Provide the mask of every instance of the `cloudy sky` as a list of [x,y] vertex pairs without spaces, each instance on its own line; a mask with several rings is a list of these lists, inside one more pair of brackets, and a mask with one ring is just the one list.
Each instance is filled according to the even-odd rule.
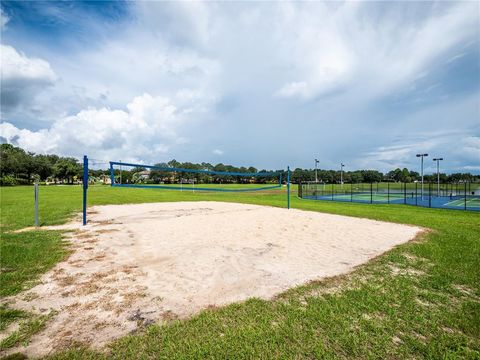
[[445,170],[480,173],[480,2],[280,2],[92,2],[15,2],[1,1],[1,112],[0,139],[38,153],[53,153],[78,157],[87,154],[93,159],[132,161],[147,163],[176,159],[180,161],[227,163],[273,169],[291,167],[314,167],[314,157],[320,159],[320,168],[337,168],[342,161],[348,169],[366,168],[387,171],[397,167],[419,168],[415,153],[428,152],[427,171],[433,171],[433,156],[443,156]]

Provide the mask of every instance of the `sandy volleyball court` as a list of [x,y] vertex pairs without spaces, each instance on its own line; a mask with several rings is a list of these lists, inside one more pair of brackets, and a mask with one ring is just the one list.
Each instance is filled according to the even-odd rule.
[[147,204],[98,206],[90,208],[89,224],[82,228],[77,221],[57,228],[76,229],[67,234],[74,250],[71,256],[41,278],[41,283],[30,290],[7,300],[12,306],[46,314],[52,309],[56,311],[44,331],[33,337],[27,348],[16,348],[30,355],[42,355],[69,345],[75,341],[98,347],[145,324],[191,315],[210,305],[222,305],[255,297],[267,299],[287,289],[312,280],[344,273],[399,244],[414,238],[422,229],[416,227],[299,210],[216,202],[176,202]]

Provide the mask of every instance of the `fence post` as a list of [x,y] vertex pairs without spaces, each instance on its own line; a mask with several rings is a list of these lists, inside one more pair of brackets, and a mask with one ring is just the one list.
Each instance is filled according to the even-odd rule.
[[418,182],[415,182],[415,205],[418,206],[418,197],[417,190]]
[[332,190],[331,199],[333,202],[334,198],[334,184],[332,181]]
[[390,195],[389,186],[389,182],[387,182],[387,203],[390,204]]
[[290,169],[288,165],[287,168],[287,209],[290,209]]
[[84,155],[83,162],[83,225],[86,225],[87,221],[87,199],[88,179],[88,159],[86,155]]
[[373,184],[371,181],[370,186],[370,193],[371,197],[370,201],[371,200],[370,202],[372,205],[373,201]]
[[465,182],[464,189],[464,210],[467,210],[467,182]]
[[351,202],[353,202],[353,183],[351,183]]
[[406,182],[402,183],[404,184],[404,204],[406,204],[406,197],[407,199],[406,190]]
[[38,181],[35,181],[34,186],[34,219],[35,227],[38,227],[39,225],[38,211],[39,193],[39,186]]
[[432,190],[431,187],[432,183],[430,181],[429,183],[429,206],[431,209],[431,194]]

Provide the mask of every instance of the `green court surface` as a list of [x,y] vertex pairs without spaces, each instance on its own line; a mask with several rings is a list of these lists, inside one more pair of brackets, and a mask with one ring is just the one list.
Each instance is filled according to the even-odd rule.
[[[480,198],[472,198],[468,199],[467,197],[466,205],[467,209],[469,207],[480,207]],[[453,206],[464,207],[465,205],[465,200],[463,199],[459,199],[446,203],[445,205],[449,206]]]
[[[404,198],[404,194],[390,194],[388,197],[388,194],[373,194],[372,196],[369,194],[355,194],[349,194],[333,195],[334,200],[345,201],[349,201],[353,199],[355,201],[366,201],[371,202],[369,201],[387,202],[388,200],[392,201]],[[331,198],[331,195],[323,195],[322,198]],[[407,198],[409,197],[407,194]]]

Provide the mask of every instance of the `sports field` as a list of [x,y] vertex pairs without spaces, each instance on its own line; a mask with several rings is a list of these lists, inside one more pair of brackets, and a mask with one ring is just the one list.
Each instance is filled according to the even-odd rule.
[[[271,300],[252,299],[226,306],[209,308],[190,318],[179,320],[174,317],[157,324],[145,325],[144,329],[115,341],[104,351],[92,350],[81,344],[50,356],[57,359],[86,358],[148,358],[155,354],[155,358],[455,358],[478,358],[480,354],[480,274],[478,263],[480,256],[480,217],[478,213],[381,204],[375,205],[301,200],[292,195],[292,208],[421,226],[432,230],[413,241],[399,246],[348,274],[309,283],[284,292]],[[29,231],[15,234],[10,231],[31,226],[33,222],[33,187],[28,187],[1,188],[1,293],[3,297],[14,295],[33,286],[40,276],[72,252],[71,245],[62,240],[62,231]],[[211,200],[286,207],[285,188],[255,193],[223,193],[116,188],[105,186],[91,186],[89,190],[89,206],[96,205]],[[81,187],[67,186],[52,186],[40,188],[40,221],[42,225],[62,224],[81,210]],[[24,343],[48,326],[55,315],[46,310],[43,314],[33,314],[2,307],[0,331],[19,321],[20,325],[9,337],[2,336],[0,350],[4,352],[17,345]]]

